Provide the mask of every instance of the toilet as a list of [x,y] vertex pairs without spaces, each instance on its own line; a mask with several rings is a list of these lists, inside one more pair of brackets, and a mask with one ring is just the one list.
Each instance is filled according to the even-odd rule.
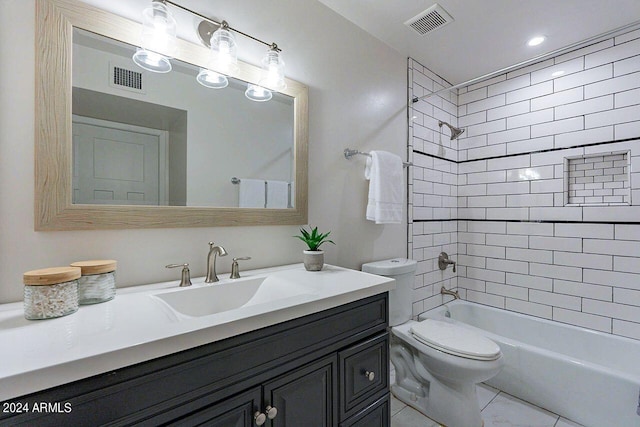
[[391,387],[392,392],[398,399],[446,427],[483,427],[476,391],[476,385],[493,377],[501,370],[504,360],[498,345],[486,337],[470,329],[459,326],[448,320],[427,319],[422,321],[412,321],[412,298],[414,275],[418,263],[414,260],[399,258],[363,264],[362,271],[396,279],[396,289],[389,292],[389,305],[391,333],[391,361],[395,368],[396,378]]

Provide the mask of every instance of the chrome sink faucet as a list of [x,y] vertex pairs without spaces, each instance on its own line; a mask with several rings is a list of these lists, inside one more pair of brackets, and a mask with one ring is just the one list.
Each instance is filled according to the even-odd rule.
[[209,242],[210,249],[207,258],[207,274],[205,279],[205,283],[213,283],[219,281],[216,272],[216,263],[217,255],[223,256],[227,256],[227,251],[223,247],[218,245],[214,245],[214,242]]

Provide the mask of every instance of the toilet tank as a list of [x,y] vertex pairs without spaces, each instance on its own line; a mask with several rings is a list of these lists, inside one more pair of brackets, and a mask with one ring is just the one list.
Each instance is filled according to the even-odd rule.
[[392,278],[396,280],[396,288],[389,292],[390,326],[394,326],[404,323],[410,319],[412,315],[414,277],[417,264],[415,260],[400,258],[392,259],[368,263],[362,265],[362,271],[378,275]]

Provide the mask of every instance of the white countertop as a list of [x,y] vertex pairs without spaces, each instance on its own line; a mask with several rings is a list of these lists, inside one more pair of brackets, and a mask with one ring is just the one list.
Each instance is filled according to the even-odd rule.
[[198,317],[178,315],[152,295],[182,289],[186,290],[235,282],[222,274],[221,281],[214,284],[203,284],[204,278],[192,279],[193,287],[180,289],[176,281],[119,289],[114,300],[100,304],[81,306],[76,313],[61,318],[32,321],[24,319],[22,302],[0,305],[0,401],[12,399],[23,395],[216,341],[341,305],[384,292],[395,288],[395,280],[327,264],[321,272],[307,272],[301,264],[290,265],[242,272],[242,278],[269,276],[293,286],[303,285],[306,290],[305,294],[266,304],[256,304],[220,313]]

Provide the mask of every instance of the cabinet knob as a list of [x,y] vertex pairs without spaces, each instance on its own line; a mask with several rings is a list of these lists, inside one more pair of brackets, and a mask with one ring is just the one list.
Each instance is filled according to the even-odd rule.
[[267,416],[270,419],[274,419],[277,415],[278,411],[277,408],[271,406],[267,406],[265,410],[266,410]]
[[266,421],[267,418],[265,414],[260,412],[256,411],[254,415],[254,420],[256,425],[259,426],[263,425]]
[[364,374],[366,378],[370,381],[374,381],[375,377],[375,373],[370,371],[366,371]]

